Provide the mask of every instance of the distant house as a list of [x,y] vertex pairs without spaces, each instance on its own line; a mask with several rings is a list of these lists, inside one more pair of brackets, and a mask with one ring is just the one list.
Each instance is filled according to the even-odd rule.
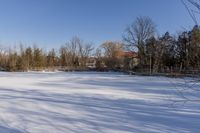
[[132,69],[138,65],[139,63],[138,53],[136,52],[129,51],[125,51],[123,54],[124,60],[127,68],[128,66],[131,70]]
[[[135,52],[123,51],[125,52],[121,52],[118,56],[119,59],[120,57],[123,61],[123,63],[122,63],[120,68],[125,68],[132,69],[138,65],[139,63],[138,53],[136,52]],[[100,66],[102,68],[106,68],[107,66],[105,64],[104,60],[101,60],[100,63],[96,57],[91,57],[87,59],[86,63],[86,67],[89,68],[94,69]]]
[[89,57],[91,58],[87,59],[86,63],[86,67],[91,68],[96,68],[96,58],[94,57]]
[[126,57],[131,58],[137,58],[138,57],[138,53],[136,52],[126,51],[122,54]]

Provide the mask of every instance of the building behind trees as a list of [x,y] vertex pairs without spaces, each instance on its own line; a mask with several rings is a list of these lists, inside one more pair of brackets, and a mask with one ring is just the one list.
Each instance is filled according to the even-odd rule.
[[141,72],[160,73],[200,73],[200,28],[197,24],[190,30],[186,30],[181,32],[177,35],[167,32],[160,36],[157,35],[156,31],[156,25],[151,18],[147,17],[139,17],[125,30],[125,34],[123,34],[123,41],[106,41],[95,49],[94,43],[86,42],[77,37],[73,38],[64,45],[63,45],[58,49],[53,49],[46,51],[43,49],[36,46],[31,46],[25,47],[24,45],[20,44],[18,48],[9,48],[5,49],[0,47],[0,71],[28,71],[35,70],[39,71],[44,70],[82,70],[111,70],[130,71]]

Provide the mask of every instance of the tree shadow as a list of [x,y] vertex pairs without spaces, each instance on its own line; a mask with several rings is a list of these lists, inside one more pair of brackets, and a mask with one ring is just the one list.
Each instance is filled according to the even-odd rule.
[[19,130],[8,127],[0,126],[0,133],[25,133],[27,132],[23,132]]
[[[94,95],[68,94],[43,93],[36,91],[22,91],[8,90],[4,89],[4,91],[0,90],[0,100],[3,101],[5,100],[10,103],[14,104],[18,103],[18,106],[8,107],[6,111],[17,116],[19,121],[24,121],[33,125],[48,127],[54,128],[57,132],[71,132],[75,133],[80,132],[141,132],[147,132],[151,133],[156,132],[199,132],[200,115],[200,111],[195,111],[191,109],[180,109],[174,110],[174,109],[159,105],[155,103],[148,102],[144,100],[124,99],[115,99]],[[31,108],[29,109],[23,106],[31,103],[37,105],[48,106],[48,108]]]
[[[15,120],[16,125],[20,125],[20,130],[30,132],[35,132],[78,133],[86,132],[89,133],[108,133],[115,132],[119,133],[121,132],[130,133],[134,132],[147,133],[145,132],[152,133],[171,132],[178,133],[199,132],[200,114],[198,106],[192,105],[188,107],[186,106],[178,108],[173,108],[166,105],[166,99],[162,99],[162,96],[168,95],[175,97],[174,92],[169,89],[170,83],[166,81],[155,81],[153,78],[152,81],[148,81],[149,79],[142,81],[140,79],[132,82],[132,77],[117,75],[117,77],[112,77],[112,75],[97,75],[100,77],[96,77],[95,72],[79,78],[75,73],[74,80],[68,80],[72,78],[64,76],[58,80],[54,81],[44,80],[37,83],[29,87],[42,87],[38,89],[33,89],[29,88],[25,89],[17,88],[16,89],[4,88],[0,88],[0,112],[2,112],[9,116],[10,120]],[[112,95],[105,95],[101,93],[95,93],[95,89],[99,88],[106,92],[119,90],[129,92],[131,97],[116,97]],[[151,95],[154,97],[158,95],[161,96],[157,99],[146,99],[142,96],[147,96]],[[1,117],[5,123],[9,125],[10,121],[5,119],[8,117]],[[141,98],[136,98],[137,95],[132,95],[132,92],[139,92],[136,94],[140,94]],[[124,77],[125,81],[120,81],[122,77]],[[88,89],[84,93],[80,90]],[[163,85],[166,90],[162,91]],[[77,89],[77,92],[71,91],[75,89]],[[59,74],[54,77],[60,76]],[[148,85],[151,82],[151,86]]]

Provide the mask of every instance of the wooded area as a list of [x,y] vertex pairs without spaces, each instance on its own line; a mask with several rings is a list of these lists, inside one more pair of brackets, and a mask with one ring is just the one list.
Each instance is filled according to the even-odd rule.
[[73,38],[58,49],[52,49],[47,51],[34,45],[35,46],[26,46],[22,44],[14,48],[6,48],[0,47],[0,70],[9,71],[18,71],[41,70],[55,70],[59,68],[74,70],[86,70],[89,68],[95,70],[117,70],[128,71],[158,73],[181,73],[200,74],[200,27],[195,16],[194,11],[196,12],[200,11],[200,7],[198,2],[191,0],[182,0],[182,2],[185,6],[189,14],[196,24],[192,29],[178,32],[180,33],[175,34],[167,32],[160,36],[157,32],[156,25],[151,18],[145,16],[139,17],[126,29],[122,36],[122,41],[106,41],[98,47],[96,49],[94,43],[85,42],[78,37]]
[[[152,73],[165,72],[173,72],[171,71],[180,72],[199,72],[200,64],[200,27],[196,25],[190,30],[181,32],[176,36],[167,32],[161,36],[156,35],[156,27],[153,21],[148,17],[138,17],[135,22],[130,25],[125,31],[122,42],[107,41],[101,45],[96,49],[92,43],[85,42],[77,37],[72,38],[71,41],[67,42],[65,45],[61,46],[59,50],[54,49],[46,51],[36,46],[32,46],[26,47],[22,44],[17,47],[19,48],[11,48],[5,49],[1,48],[0,53],[0,66],[2,70],[11,71],[43,70],[47,68],[52,69],[57,67],[86,68],[88,60],[92,58],[95,59],[95,68],[99,70],[104,69],[114,70],[118,69],[138,71],[145,71],[151,69]],[[122,54],[126,51],[133,51],[137,53],[138,63],[135,67],[130,67],[129,63],[132,59],[132,57],[127,57]]]

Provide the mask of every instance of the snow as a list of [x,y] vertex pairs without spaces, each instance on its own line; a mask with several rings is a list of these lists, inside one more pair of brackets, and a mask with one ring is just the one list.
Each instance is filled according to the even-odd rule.
[[[184,85],[184,81],[181,79],[175,79],[163,77],[153,77],[133,76],[125,75],[121,73],[76,72],[40,72],[14,73],[0,72],[0,133],[130,133],[134,132],[145,133],[195,133],[200,131],[200,106],[196,103],[191,103],[172,107],[171,100],[181,99],[178,92],[177,94],[177,86]],[[191,92],[187,94],[198,97],[198,95]]]

